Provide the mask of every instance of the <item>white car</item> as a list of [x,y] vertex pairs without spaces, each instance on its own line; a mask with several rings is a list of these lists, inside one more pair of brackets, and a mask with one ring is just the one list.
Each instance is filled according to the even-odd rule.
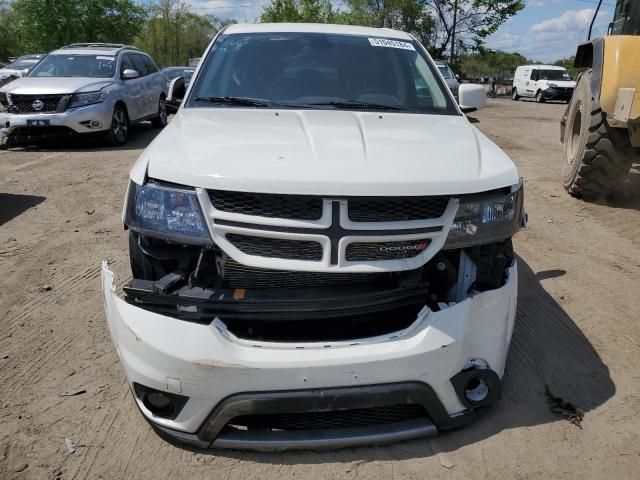
[[28,75],[0,88],[0,145],[9,145],[48,139],[87,135],[102,135],[111,145],[124,145],[129,137],[129,126],[149,119],[155,128],[163,128],[167,122],[166,96],[167,92],[167,82],[150,56],[135,47],[118,44],[82,43],[63,47],[47,55],[29,71]]
[[512,97],[515,102],[522,97],[535,98],[538,103],[542,103],[548,100],[560,100],[569,103],[576,85],[565,68],[557,66],[545,65],[525,65],[517,68],[514,76],[512,88]]
[[[434,434],[463,425],[498,399],[516,312],[517,270],[511,239],[524,223],[522,182],[512,160],[467,120],[425,49],[411,35],[393,30],[348,26],[292,24],[236,24],[223,29],[210,45],[171,124],[145,150],[132,169],[122,220],[129,232],[132,279],[120,293],[106,261],[101,269],[107,322],[139,410],[158,432],[175,440],[200,447],[263,449],[328,448],[390,442]],[[460,102],[468,109],[481,107],[485,100],[482,86],[460,85]]]

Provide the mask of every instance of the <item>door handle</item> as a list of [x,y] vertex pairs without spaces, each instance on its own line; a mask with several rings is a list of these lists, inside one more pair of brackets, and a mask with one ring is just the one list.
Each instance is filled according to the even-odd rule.
[[142,82],[140,85],[139,83],[139,88],[142,88],[140,89],[144,88],[144,84]]

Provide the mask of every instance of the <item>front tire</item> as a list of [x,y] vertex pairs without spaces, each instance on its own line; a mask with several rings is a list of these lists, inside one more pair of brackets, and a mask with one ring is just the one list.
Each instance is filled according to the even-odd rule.
[[168,117],[166,101],[163,96],[159,98],[158,113],[156,117],[151,120],[152,126],[157,129],[163,128],[167,125]]
[[111,127],[107,135],[109,142],[115,146],[125,145],[128,139],[129,127],[129,121],[127,113],[123,106],[119,104],[115,106],[112,117]]
[[601,109],[599,102],[594,99],[591,89],[592,71],[588,70],[580,76],[568,109],[564,143],[562,176],[565,189],[572,196],[589,200],[608,195],[622,183],[634,160],[640,158],[640,149],[632,147],[627,130],[610,127],[607,121],[606,115]]
[[537,103],[544,103],[545,101],[543,93],[540,89],[537,93],[535,98]]

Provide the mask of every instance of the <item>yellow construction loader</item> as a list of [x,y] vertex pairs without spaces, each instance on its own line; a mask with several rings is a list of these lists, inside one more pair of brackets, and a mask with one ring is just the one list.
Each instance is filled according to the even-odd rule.
[[585,70],[579,75],[574,93],[561,122],[561,140],[564,144],[562,176],[565,188],[571,195],[588,200],[606,197],[620,187],[632,164],[640,161],[640,0],[617,0],[613,22],[609,25],[608,36],[591,40],[591,32],[602,2],[600,0],[589,29],[588,41],[578,47],[574,66]]

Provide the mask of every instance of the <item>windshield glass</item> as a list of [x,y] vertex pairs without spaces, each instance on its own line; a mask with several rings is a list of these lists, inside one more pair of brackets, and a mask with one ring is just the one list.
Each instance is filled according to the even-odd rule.
[[35,68],[29,74],[30,77],[80,77],[103,78],[110,78],[114,76],[115,71],[116,57],[107,55],[56,54],[53,54],[48,56]]
[[539,79],[544,80],[558,80],[567,81],[572,80],[567,71],[561,70],[539,70]]
[[17,70],[21,70],[28,69],[34,66],[37,62],[37,60],[24,60],[22,61],[17,61],[8,65],[6,68],[9,69]]
[[305,108],[355,109],[360,108],[426,113],[458,114],[433,66],[421,51],[420,46],[412,42],[357,36],[314,33],[254,33],[223,35],[219,37],[205,60],[186,106],[226,108],[248,106],[239,102],[221,102],[220,98],[237,97],[260,100],[264,103],[253,107],[283,106]]
[[444,65],[438,65],[438,68],[444,79],[452,79],[453,77],[452,73],[448,66]]

